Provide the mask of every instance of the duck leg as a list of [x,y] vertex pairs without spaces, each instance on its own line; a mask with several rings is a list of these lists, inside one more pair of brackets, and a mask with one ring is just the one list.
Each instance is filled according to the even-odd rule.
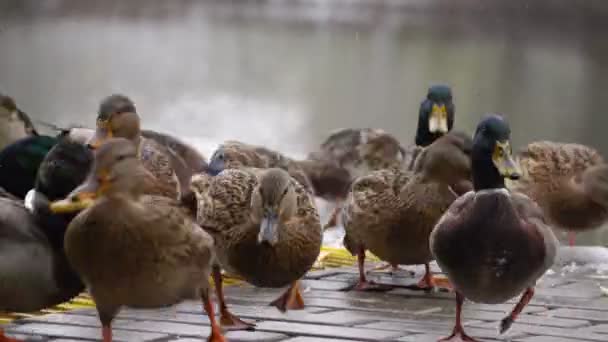
[[400,268],[398,264],[393,264],[385,262],[370,270],[371,271],[382,271],[388,269],[390,266],[391,270],[387,274],[393,275],[401,271],[403,271],[407,272],[411,276],[415,275],[415,272],[409,271],[402,268]]
[[270,303],[271,306],[274,306],[282,312],[284,313],[288,310],[300,310],[304,309],[305,305],[299,289],[299,281],[295,281],[280,297]]
[[0,342],[23,342],[23,341],[8,337],[4,334],[4,330],[2,329],[0,329]]
[[342,208],[342,200],[338,200],[337,202],[336,200],[336,206],[332,212],[332,213],[327,223],[323,226],[323,230],[325,230],[329,228],[334,227],[338,225],[338,218]]
[[226,340],[222,334],[219,326],[215,318],[215,314],[213,305],[210,299],[209,293],[209,289],[204,289],[201,293],[201,295],[205,311],[209,319],[211,327],[211,333],[206,342],[226,342]]
[[359,280],[354,286],[350,286],[342,290],[345,291],[353,290],[362,291],[388,291],[394,288],[394,287],[390,285],[378,284],[372,281],[368,281],[366,276],[364,267],[365,259],[365,247],[359,246],[357,255],[359,272]]
[[449,337],[443,338],[438,340],[438,342],[478,342],[466,334],[463,329],[461,321],[461,317],[462,305],[464,301],[464,296],[460,293],[456,291],[456,320],[454,328],[452,333]]
[[426,291],[430,291],[436,288],[447,290],[449,291],[453,289],[448,279],[444,278],[434,277],[431,272],[429,263],[425,263],[425,273],[422,279],[418,282],[417,287],[418,288]]
[[214,265],[212,270],[213,278],[215,286],[220,309],[220,322],[222,327],[226,330],[254,330],[255,324],[245,322],[230,312],[227,307],[223,291],[223,283],[221,271],[220,267],[218,265]]
[[[98,313],[102,328],[102,338],[103,342],[112,342],[113,337],[112,335],[112,331],[111,322],[119,310],[114,308],[110,309],[107,307],[103,307],[96,301]],[[94,301],[96,296],[93,296]]]
[[568,232],[569,246],[571,247],[575,246],[576,234],[575,232],[571,231]]
[[507,331],[515,320],[532,298],[535,292],[533,287],[531,287],[526,289],[519,301],[516,305],[511,313],[501,321],[500,328],[500,333],[502,334]]

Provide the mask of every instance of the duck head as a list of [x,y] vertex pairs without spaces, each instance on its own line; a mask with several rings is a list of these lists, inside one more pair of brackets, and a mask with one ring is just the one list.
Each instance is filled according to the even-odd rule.
[[112,138],[99,147],[95,152],[95,156],[93,166],[86,179],[81,185],[68,195],[66,199],[52,203],[50,207],[52,212],[59,213],[78,211],[89,207],[98,199],[102,197],[121,196],[136,196],[140,194],[140,183],[141,177],[138,177],[138,172],[141,167],[137,154],[136,146],[130,141],[123,138]]
[[483,118],[477,127],[473,141],[472,156],[472,165],[474,188],[477,190],[495,188],[505,188],[504,178],[515,180],[520,178],[521,172],[517,164],[512,157],[512,151],[510,143],[510,139],[511,131],[508,123],[501,115],[495,114],[490,114]]
[[99,107],[95,133],[88,143],[89,146],[94,149],[102,145],[104,141],[113,137],[120,138],[125,138],[134,142],[138,140],[141,132],[140,127],[140,118],[136,110],[134,103],[126,96],[118,94],[113,94],[104,99],[101,103]]
[[452,92],[450,86],[439,84],[431,86],[428,90],[426,98],[422,103],[420,107],[418,125],[416,137],[416,145],[423,146],[428,146],[438,138],[451,130],[453,126],[454,118],[454,106],[452,98]]
[[252,221],[259,224],[260,226],[257,240],[259,244],[265,243],[273,247],[279,241],[279,228],[295,214],[297,206],[297,198],[290,175],[286,171],[277,168],[273,168],[264,171],[260,177],[258,184],[252,192],[251,203]]
[[208,164],[206,168],[206,172],[211,176],[215,176],[222,172],[226,167],[226,152],[224,148],[220,146],[214,153],[211,157]]
[[7,119],[13,116],[16,116],[17,114],[18,109],[15,102],[10,96],[4,95],[0,93],[0,118],[4,119],[6,118]]

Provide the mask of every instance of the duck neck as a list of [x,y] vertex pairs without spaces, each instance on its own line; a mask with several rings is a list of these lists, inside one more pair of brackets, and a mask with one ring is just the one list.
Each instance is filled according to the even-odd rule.
[[475,191],[478,191],[486,189],[497,189],[506,188],[504,178],[499,173],[492,160],[492,155],[491,150],[489,150],[483,146],[474,146],[472,153],[472,169],[473,187]]

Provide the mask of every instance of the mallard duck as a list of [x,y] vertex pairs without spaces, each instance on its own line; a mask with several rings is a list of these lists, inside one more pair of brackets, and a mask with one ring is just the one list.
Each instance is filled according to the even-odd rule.
[[0,93],[0,149],[16,141],[29,136],[36,136],[38,133],[28,115],[18,108],[14,100],[9,96]]
[[274,167],[284,169],[308,191],[312,194],[313,188],[309,180],[304,172],[296,162],[279,152],[260,146],[252,145],[233,140],[229,140],[220,145],[213,154],[209,162],[207,173],[215,176],[225,169],[246,168],[272,168]]
[[521,299],[512,312],[501,321],[500,332],[505,333],[533,296],[535,283],[553,264],[558,243],[539,206],[528,197],[520,193],[507,191],[504,178],[517,179],[520,174],[511,156],[510,129],[505,119],[498,115],[489,115],[478,124],[474,138],[472,157],[473,190],[459,197],[442,216],[430,236],[430,248],[440,267],[446,274],[456,291],[456,320],[452,335],[440,341],[476,341],[464,332],[461,323],[461,308],[465,297],[475,302],[490,304],[503,303],[523,292]]
[[134,171],[147,172],[138,158],[137,148],[131,141],[121,138],[113,138],[96,149],[94,167],[85,182],[64,200],[52,203],[50,207],[53,213],[85,208],[69,225],[65,237],[65,249],[68,260],[81,276],[95,302],[102,325],[103,342],[112,341],[111,322],[121,307],[148,308],[162,307],[175,304],[184,299],[202,298],[212,329],[209,341],[218,342],[225,341],[215,320],[214,309],[209,296],[208,284],[213,254],[213,238],[198,226],[176,200],[162,196],[148,196],[141,193],[142,185]]
[[171,165],[171,161],[161,146],[157,144],[152,140],[142,136],[140,128],[140,118],[137,112],[134,104],[128,97],[118,94],[107,96],[101,103],[98,111],[97,126],[94,137],[89,141],[89,145],[93,148],[98,148],[107,138],[118,137],[128,139],[138,146],[138,157],[142,162],[146,169],[161,182],[165,184],[170,188],[176,189],[174,193],[171,197],[175,198],[179,198],[180,192],[179,180]]
[[168,153],[172,167],[175,171],[180,183],[180,191],[182,194],[189,189],[191,177],[195,174],[205,171],[208,167],[207,161],[203,155],[190,145],[173,136],[155,131],[151,130],[142,130],[141,133],[143,137],[154,140],[158,144],[162,146]]
[[600,227],[608,220],[608,165],[598,151],[585,145],[544,141],[528,144],[516,155],[517,161],[522,169],[522,178],[509,184],[511,190],[522,192],[535,201],[540,206],[551,225],[570,232],[570,245],[574,244],[574,232],[589,230]]
[[[51,215],[48,210],[48,202],[39,201],[35,203],[47,205],[34,207],[34,215],[28,211],[20,199],[0,198],[0,224],[2,231],[0,242],[2,285],[0,289],[0,310],[7,312],[33,312],[57,305],[73,298],[84,290],[84,286],[67,261],[63,249],[64,233],[73,215]],[[36,189],[43,198],[53,199],[65,196],[85,179],[93,158],[91,152],[83,145],[66,140],[59,143],[51,149],[40,165],[40,170],[36,182]],[[2,335],[0,329],[0,342],[16,341]]]
[[[169,158],[172,168],[173,168],[180,183],[180,192],[189,189],[189,182],[192,175],[204,171],[208,166],[206,159],[195,148],[175,137],[167,134],[151,130],[142,129],[141,132],[142,137],[153,140],[156,144],[160,145],[165,153]],[[86,143],[92,139],[95,134],[95,130],[89,128],[78,126],[60,127],[53,124],[43,123],[47,126],[59,132],[57,137],[68,137],[72,140]]]
[[[242,278],[255,286],[277,288],[289,285],[287,291],[271,304],[281,311],[301,309],[305,306],[300,293],[298,281],[311,268],[319,254],[322,240],[321,227],[317,211],[310,195],[302,186],[285,171],[277,168],[263,169],[242,169],[227,169],[216,176],[196,175],[192,178],[192,188],[198,200],[198,212],[197,219],[200,225],[214,236],[219,263],[225,270]],[[222,325],[234,329],[250,329],[253,325],[242,321],[228,311],[221,290],[222,279],[219,266],[213,269],[215,282],[218,286]]]
[[376,171],[358,179],[354,182],[343,210],[343,220],[346,233],[346,246],[359,260],[360,279],[355,288],[359,290],[369,290],[390,289],[367,281],[364,270],[365,251],[368,249],[382,260],[387,261],[392,265],[405,264],[426,264],[426,273],[417,286],[423,289],[431,289],[436,285],[430,273],[429,262],[433,260],[428,243],[429,236],[434,226],[443,213],[457,197],[459,193],[463,193],[470,189],[470,156],[466,146],[471,143],[458,135],[448,134],[437,140],[423,151],[417,161],[413,172],[407,171],[398,167]]
[[416,133],[415,142],[417,146],[425,147],[431,144],[440,137],[452,130],[454,122],[455,112],[455,107],[453,103],[452,91],[449,85],[437,84],[429,87],[426,98],[420,105],[417,129]]
[[0,187],[3,187],[7,192],[20,199],[24,199],[28,191],[34,187],[37,173],[41,162],[49,151],[60,140],[54,137],[34,135],[29,137],[23,138],[11,143],[0,151]]

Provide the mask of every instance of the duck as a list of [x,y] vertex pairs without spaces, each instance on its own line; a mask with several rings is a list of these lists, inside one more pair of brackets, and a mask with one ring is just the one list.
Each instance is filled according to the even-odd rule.
[[415,288],[426,290],[434,289],[438,282],[432,277],[429,264],[433,259],[429,246],[429,236],[439,218],[457,197],[471,189],[470,150],[471,138],[453,134],[446,134],[425,148],[418,158],[414,169],[410,171],[397,167],[375,171],[363,177],[358,178],[353,184],[342,212],[342,220],[345,231],[345,247],[358,258],[359,272],[359,279],[354,288],[361,291],[388,290],[393,287],[379,284],[367,280],[364,269],[365,251],[369,250],[380,259],[392,265],[401,265],[424,264],[426,273]]
[[[434,84],[429,87],[425,98],[420,105],[414,146],[403,147],[397,138],[391,134],[379,128],[349,128],[339,129],[331,132],[321,145],[318,151],[311,152],[308,156],[306,162],[302,163],[307,174],[312,179],[328,179],[323,181],[316,181],[315,191],[323,195],[330,195],[321,197],[336,204],[324,229],[337,226],[343,203],[354,180],[377,170],[385,169],[392,165],[398,164],[407,169],[411,169],[418,154],[422,148],[428,146],[440,137],[452,130],[454,124],[455,112],[451,88],[447,85],[441,84]],[[335,189],[324,190],[327,186]]]
[[101,101],[98,111],[97,122],[97,127],[93,137],[88,141],[88,145],[94,149],[100,146],[106,140],[113,137],[118,137],[127,139],[134,143],[138,148],[138,157],[146,169],[155,177],[169,188],[174,189],[174,193],[170,197],[176,198],[181,198],[181,190],[179,180],[168,156],[165,150],[151,139],[146,138],[142,136],[140,126],[140,117],[132,100],[126,96],[121,94],[112,94]]
[[457,198],[438,221],[430,236],[430,248],[441,270],[446,274],[456,293],[456,319],[452,334],[439,341],[476,341],[464,331],[461,322],[461,310],[465,298],[477,303],[494,304],[503,303],[521,294],[519,301],[509,315],[502,319],[499,328],[500,333],[506,332],[534,295],[534,288],[537,280],[553,265],[559,243],[541,208],[530,198],[523,193],[508,191],[504,179],[518,179],[522,174],[512,156],[510,138],[511,131],[507,120],[500,114],[490,114],[483,117],[476,127],[471,156],[473,189]]
[[209,295],[209,276],[214,257],[214,239],[195,222],[177,200],[164,196],[144,195],[141,190],[143,186],[137,173],[148,172],[139,158],[137,145],[124,138],[110,138],[95,150],[95,162],[84,183],[65,198],[51,203],[49,208],[54,214],[82,210],[70,223],[65,234],[65,252],[70,263],[82,278],[96,304],[102,327],[103,342],[112,342],[112,320],[122,307],[142,308],[157,308],[176,304],[186,299],[200,298],[211,324],[211,333],[207,341],[221,342],[225,340],[215,319],[214,308]]
[[[184,191],[184,189],[189,189],[190,178],[196,173],[206,170],[208,166],[206,158],[198,151],[193,147],[175,136],[165,133],[148,129],[141,129],[141,136],[152,141],[161,146],[169,158],[171,166],[174,170],[178,179],[180,187],[180,191]],[[75,141],[81,142],[85,144],[92,139],[96,130],[78,125],[72,125],[65,127],[61,127],[54,124],[41,122],[46,126],[58,132],[57,137],[67,137]]]
[[216,175],[226,169],[243,168],[281,168],[285,170],[305,188],[309,193],[313,193],[313,187],[310,180],[306,175],[298,163],[279,152],[267,148],[262,146],[254,145],[235,140],[228,140],[220,144],[210,158],[206,173]]
[[32,122],[29,116],[18,107],[14,99],[7,95],[0,93],[0,149],[2,149],[8,145],[16,141],[27,137],[39,135]]
[[198,202],[197,222],[215,238],[218,263],[213,269],[214,282],[218,289],[218,296],[222,326],[228,329],[253,329],[255,325],[241,320],[229,311],[223,298],[221,268],[257,287],[279,288],[288,286],[287,290],[270,304],[282,312],[303,309],[305,305],[299,287],[299,279],[309,271],[319,255],[322,241],[321,223],[310,193],[285,170],[278,168],[259,169],[255,168],[225,169],[217,175],[200,174],[193,176],[191,186]]
[[[63,303],[79,295],[84,289],[84,285],[67,260],[64,250],[64,234],[74,214],[52,214],[48,209],[48,202],[66,196],[84,180],[93,161],[92,153],[83,145],[67,140],[62,140],[50,150],[41,163],[35,188],[39,195],[32,208],[27,208],[21,199],[0,196],[0,225],[2,229],[0,240],[0,253],[3,261],[0,267],[0,271],[3,277],[3,284],[0,290],[0,310],[6,312],[34,312]],[[7,337],[0,333],[0,341],[5,342],[18,341]]]
[[569,232],[569,246],[575,245],[575,233],[599,228],[608,221],[608,165],[601,154],[595,149],[589,146],[573,143],[564,143],[549,141],[538,141],[529,144],[521,149],[516,156],[516,161],[522,170],[522,177],[516,181],[512,181],[507,184],[511,190],[523,193],[535,201],[541,208],[552,226]]

